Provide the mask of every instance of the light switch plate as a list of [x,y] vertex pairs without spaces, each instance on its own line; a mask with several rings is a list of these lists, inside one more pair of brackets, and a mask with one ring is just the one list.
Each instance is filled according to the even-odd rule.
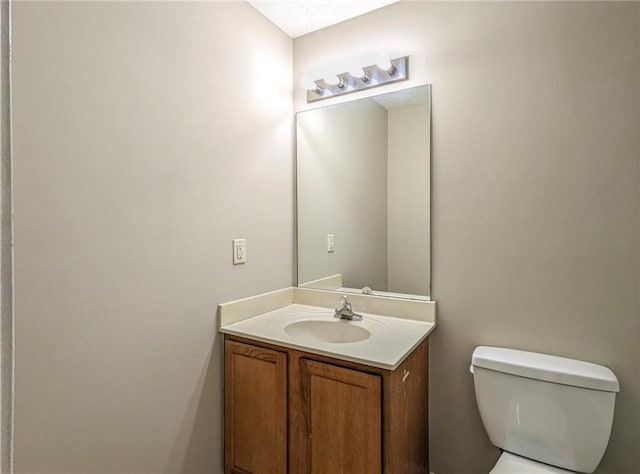
[[328,234],[327,237],[327,252],[329,252],[330,253],[335,251],[335,235],[333,234]]
[[233,239],[233,264],[235,265],[242,264],[246,263],[246,239]]

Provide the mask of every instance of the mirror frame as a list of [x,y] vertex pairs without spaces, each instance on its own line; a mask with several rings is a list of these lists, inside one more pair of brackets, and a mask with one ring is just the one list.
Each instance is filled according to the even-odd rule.
[[[363,95],[357,94],[329,103],[319,103],[312,107],[305,108],[295,113],[294,128],[294,170],[295,178],[294,187],[295,193],[294,210],[295,224],[294,228],[295,234],[295,286],[299,288],[305,288],[351,294],[367,294],[376,296],[425,301],[432,301],[433,253],[433,232],[432,228],[433,204],[433,145],[432,84],[415,84],[408,87],[399,88],[389,91],[378,90],[376,93]],[[429,126],[428,130],[429,138],[429,202],[428,206],[429,212],[429,233],[428,282],[425,294],[413,294],[376,290],[372,290],[372,293],[365,293],[362,289],[343,287],[337,288],[317,286],[308,286],[309,283],[313,283],[318,280],[312,280],[301,285],[300,278],[300,244],[299,233],[300,173],[298,150],[298,115],[304,113],[367,99],[373,99],[379,96],[388,95],[422,87],[426,87],[429,118]]]

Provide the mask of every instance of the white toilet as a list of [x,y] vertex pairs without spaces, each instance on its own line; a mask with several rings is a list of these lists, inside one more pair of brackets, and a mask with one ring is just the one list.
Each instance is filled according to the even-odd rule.
[[476,398],[482,421],[492,443],[505,451],[489,474],[543,474],[552,473],[565,474],[576,472],[592,473],[600,462],[607,446],[611,432],[616,394],[619,390],[619,383],[614,373],[608,368],[591,363],[547,355],[510,349],[491,347],[477,347],[473,353],[471,369],[474,379]]

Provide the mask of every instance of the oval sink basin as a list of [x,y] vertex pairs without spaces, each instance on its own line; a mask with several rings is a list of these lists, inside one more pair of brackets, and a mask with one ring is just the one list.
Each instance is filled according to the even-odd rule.
[[337,320],[333,321],[304,320],[288,324],[284,329],[286,333],[293,337],[306,342],[347,343],[351,343],[361,341],[368,339],[371,335],[369,331],[361,327],[350,324],[347,322]]

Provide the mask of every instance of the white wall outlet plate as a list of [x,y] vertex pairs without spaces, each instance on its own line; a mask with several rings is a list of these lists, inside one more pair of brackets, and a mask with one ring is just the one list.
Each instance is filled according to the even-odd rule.
[[233,264],[235,265],[242,264],[246,263],[246,239],[233,239]]
[[334,252],[335,250],[335,235],[333,234],[328,234],[327,237],[327,252]]

